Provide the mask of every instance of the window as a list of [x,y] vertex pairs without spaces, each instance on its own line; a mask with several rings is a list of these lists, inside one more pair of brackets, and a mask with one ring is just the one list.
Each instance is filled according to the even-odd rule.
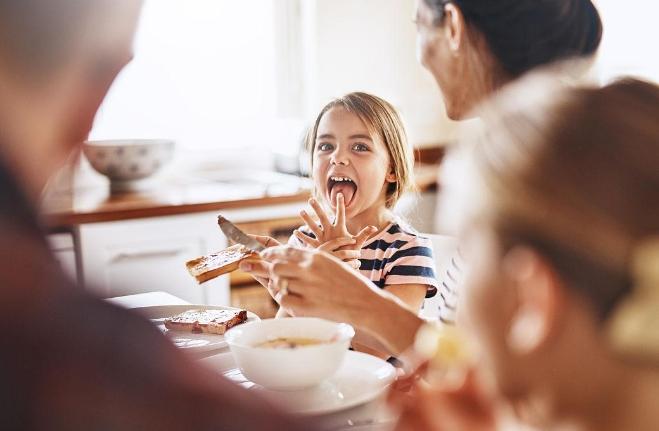
[[173,138],[178,142],[178,157],[203,159],[218,157],[230,150],[262,149],[284,140],[296,146],[299,130],[295,129],[291,140],[290,121],[285,121],[277,116],[277,76],[278,62],[284,61],[286,53],[277,53],[276,27],[284,24],[277,20],[276,9],[280,3],[276,0],[237,1],[233,0],[146,0],[135,42],[135,58],[119,76],[97,116],[90,139],[131,138]]

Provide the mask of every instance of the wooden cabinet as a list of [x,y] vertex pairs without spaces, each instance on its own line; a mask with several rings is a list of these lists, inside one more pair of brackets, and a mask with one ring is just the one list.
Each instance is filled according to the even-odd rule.
[[246,309],[256,314],[263,319],[273,318],[278,310],[278,306],[264,287],[257,283],[246,284],[231,287],[231,305],[235,307]]
[[229,304],[228,277],[221,277],[199,286],[187,272],[185,261],[224,248],[227,243],[225,237],[218,233],[214,213],[201,213],[191,215],[160,217],[102,223],[83,224],[79,228],[80,247],[82,258],[82,275],[86,286],[98,291],[103,296],[108,297],[155,291],[165,291],[194,304]]

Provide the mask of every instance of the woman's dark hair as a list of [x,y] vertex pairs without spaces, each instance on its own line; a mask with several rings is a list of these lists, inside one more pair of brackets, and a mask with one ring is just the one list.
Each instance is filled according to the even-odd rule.
[[514,78],[538,66],[547,64],[557,60],[590,55],[595,53],[600,43],[602,34],[602,25],[598,11],[590,0],[424,0],[427,6],[431,8],[435,15],[434,24],[439,26],[443,20],[445,4],[452,3],[460,9],[468,26],[472,27],[483,35],[492,52],[505,71]]

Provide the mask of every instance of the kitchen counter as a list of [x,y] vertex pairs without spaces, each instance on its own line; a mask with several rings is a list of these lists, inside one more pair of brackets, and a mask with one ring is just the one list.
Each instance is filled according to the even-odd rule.
[[[310,195],[310,180],[273,173],[263,173],[258,175],[236,177],[205,175],[165,178],[154,178],[151,187],[143,191],[111,194],[107,184],[101,185],[80,186],[48,193],[43,203],[46,225],[53,230],[81,224],[193,213],[259,206],[283,204],[306,201]],[[425,191],[435,186],[438,172],[437,165],[417,165],[415,169],[416,184],[419,191]]]

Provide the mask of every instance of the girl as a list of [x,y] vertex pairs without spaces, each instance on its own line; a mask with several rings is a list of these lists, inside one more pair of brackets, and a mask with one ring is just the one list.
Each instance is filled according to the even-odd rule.
[[[402,194],[411,187],[413,160],[401,119],[389,103],[373,95],[355,92],[332,101],[322,109],[309,133],[307,144],[310,151],[315,192],[310,204],[320,223],[316,223],[307,212],[302,211],[301,216],[307,225],[296,231],[289,244],[316,248],[330,252],[356,269],[376,286],[391,293],[409,308],[417,313],[425,297],[434,295],[437,288],[431,242],[418,234],[393,214],[392,209]],[[260,279],[270,290],[276,299],[281,287]],[[275,245],[274,239],[260,239],[269,245]],[[359,340],[374,346],[365,336]],[[335,216],[330,218],[323,206]]]
[[456,159],[463,163],[465,175],[453,196],[462,198],[450,203],[459,209],[461,240],[469,265],[460,307],[465,326],[478,342],[480,352],[479,371],[493,383],[487,392],[473,375],[457,390],[441,390],[418,386],[412,396],[394,396],[404,412],[398,430],[502,430],[500,402],[511,407],[521,421],[541,429],[587,431],[659,429],[659,319],[659,86],[631,79],[600,88],[568,89],[538,77],[522,86],[508,90],[482,111],[485,130],[470,138]]

